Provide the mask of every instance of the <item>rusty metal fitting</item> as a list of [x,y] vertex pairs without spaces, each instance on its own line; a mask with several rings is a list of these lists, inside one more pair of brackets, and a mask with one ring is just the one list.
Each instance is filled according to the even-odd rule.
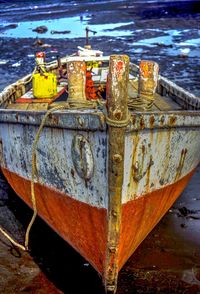
[[115,218],[117,216],[117,212],[114,210],[112,210],[112,214]]
[[106,294],[112,294],[116,293],[116,289],[117,290],[115,285],[107,285]]
[[72,161],[75,169],[79,176],[84,179],[88,180],[93,176],[94,168],[94,160],[92,151],[91,146],[88,140],[82,135],[78,134],[73,137],[71,148]]
[[109,250],[111,253],[115,253],[117,250],[117,248],[113,246],[111,246],[110,245]]
[[114,154],[113,157],[113,161],[116,163],[120,163],[122,160],[122,156],[119,154]]
[[121,120],[122,118],[122,111],[117,109],[113,111],[113,117],[117,120]]
[[84,119],[80,117],[79,118],[78,116],[77,121],[80,126],[83,126],[84,124]]

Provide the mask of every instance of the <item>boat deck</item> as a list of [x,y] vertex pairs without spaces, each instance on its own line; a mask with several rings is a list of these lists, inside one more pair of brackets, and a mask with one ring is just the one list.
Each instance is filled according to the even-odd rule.
[[[6,108],[8,109],[25,110],[32,111],[36,111],[47,110],[52,102],[55,107],[57,103],[58,104],[62,103],[63,101],[61,102],[59,98],[58,101],[55,99],[50,100],[48,99],[43,99],[43,101],[36,99],[35,98],[34,102],[15,102],[8,104]],[[152,107],[149,111],[164,111],[181,110],[184,108],[176,102],[171,98],[168,96],[163,96],[157,93],[155,95],[155,100]],[[132,98],[137,97],[138,89],[138,85],[137,81],[133,80],[129,80],[128,90],[128,94],[130,98]],[[67,96],[66,94],[66,98],[67,100]]]
[[[60,86],[58,86],[58,95],[52,99],[34,99],[33,94],[31,99],[21,99],[24,95],[23,87],[19,86],[19,82],[24,82],[25,88],[25,95],[31,92],[32,84],[30,80],[30,75],[27,75],[26,77],[11,85],[0,95],[0,109],[9,109],[31,111],[44,111],[66,101],[67,101],[68,96],[67,92],[60,89],[62,93],[62,97],[60,97],[59,90]],[[180,87],[173,82],[162,76],[159,76],[157,90],[154,102],[151,108],[147,112],[161,112],[191,110],[200,110],[200,98]],[[100,96],[102,96],[105,102],[106,92],[106,84],[108,69],[109,57],[104,57],[103,60],[97,58],[101,65],[98,69],[95,69],[95,75],[92,77],[96,88],[103,85],[104,91]],[[139,73],[138,75],[139,68],[136,64],[130,63],[128,90],[129,99],[138,97],[138,83]],[[58,75],[58,70],[57,63],[55,62],[47,68],[50,70]],[[66,71],[67,60],[65,58],[62,62],[63,71]],[[67,83],[65,78],[64,84],[66,88]],[[138,110],[134,110],[130,112],[138,112]],[[20,98],[20,92],[22,93]]]
[[[156,93],[155,94],[155,99],[152,108],[148,111],[165,111],[178,110],[182,110],[183,108],[176,102],[171,98],[168,96],[161,96],[160,94]],[[137,97],[138,93],[138,82],[133,80],[131,80],[129,81],[128,90],[128,94],[130,98],[133,98]]]

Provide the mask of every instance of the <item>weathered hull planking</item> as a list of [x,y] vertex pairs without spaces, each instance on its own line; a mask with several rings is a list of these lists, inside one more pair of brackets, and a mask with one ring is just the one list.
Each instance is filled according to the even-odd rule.
[[[45,127],[38,145],[37,162],[38,181],[35,186],[38,213],[52,228],[88,260],[100,274],[104,275],[106,260],[108,200],[107,165],[108,150],[107,145],[108,135],[106,130],[88,132],[80,129],[78,133],[86,137],[92,151],[94,168],[92,178],[86,181],[80,177],[75,168],[71,156],[73,140],[77,133],[75,130],[59,128],[55,126]],[[200,135],[199,129],[200,123],[199,117],[194,117],[192,123],[190,115],[188,118],[191,129],[188,129],[186,122],[184,127],[180,127],[178,123],[183,117],[179,115],[175,120],[178,125],[167,126],[162,124],[158,127],[138,126],[132,116],[132,123],[126,131],[125,141],[124,179],[122,189],[122,196],[121,229],[119,245],[118,270],[122,267],[128,258],[171,206],[186,186],[200,159],[199,149]],[[0,129],[2,156],[1,160],[3,172],[9,183],[18,195],[31,207],[31,194],[30,190],[31,172],[31,146],[38,127],[27,123],[0,123]],[[139,120],[144,122],[146,118],[144,114]],[[173,116],[165,115],[166,120]]]

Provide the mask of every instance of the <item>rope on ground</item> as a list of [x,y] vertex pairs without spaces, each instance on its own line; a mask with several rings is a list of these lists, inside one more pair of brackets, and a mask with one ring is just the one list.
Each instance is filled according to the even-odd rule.
[[19,248],[24,251],[26,251],[26,250],[25,246],[24,246],[20,244],[16,241],[4,230],[0,227],[0,231],[13,245]]

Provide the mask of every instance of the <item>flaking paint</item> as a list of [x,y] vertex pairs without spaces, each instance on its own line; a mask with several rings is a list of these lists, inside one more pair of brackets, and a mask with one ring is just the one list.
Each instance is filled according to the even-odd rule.
[[[73,145],[73,140],[77,133],[77,131],[47,127],[43,129],[37,148],[37,170],[39,182],[62,193],[70,194],[73,198],[93,206],[106,208],[108,200],[107,185],[105,184],[107,181],[107,136],[106,132],[88,132],[80,131],[79,134],[85,137],[90,145],[94,160],[93,165],[93,173],[90,179],[87,180],[87,185],[85,185],[85,179],[80,177],[74,168],[74,166],[71,154],[71,149]],[[0,124],[0,132],[3,144],[3,166],[12,172],[17,174],[28,180],[31,178],[31,149],[37,129],[37,126],[17,124]],[[71,173],[72,168],[74,171],[74,177]]]
[[200,154],[199,149],[200,135],[199,128],[192,128],[190,129],[182,127],[184,128],[176,128],[154,129],[155,130],[147,129],[134,132],[126,133],[125,144],[125,158],[124,169],[125,171],[123,185],[123,195],[122,202],[125,203],[133,199],[140,197],[148,192],[154,191],[170,184],[176,181],[186,175],[197,166],[200,161]]

